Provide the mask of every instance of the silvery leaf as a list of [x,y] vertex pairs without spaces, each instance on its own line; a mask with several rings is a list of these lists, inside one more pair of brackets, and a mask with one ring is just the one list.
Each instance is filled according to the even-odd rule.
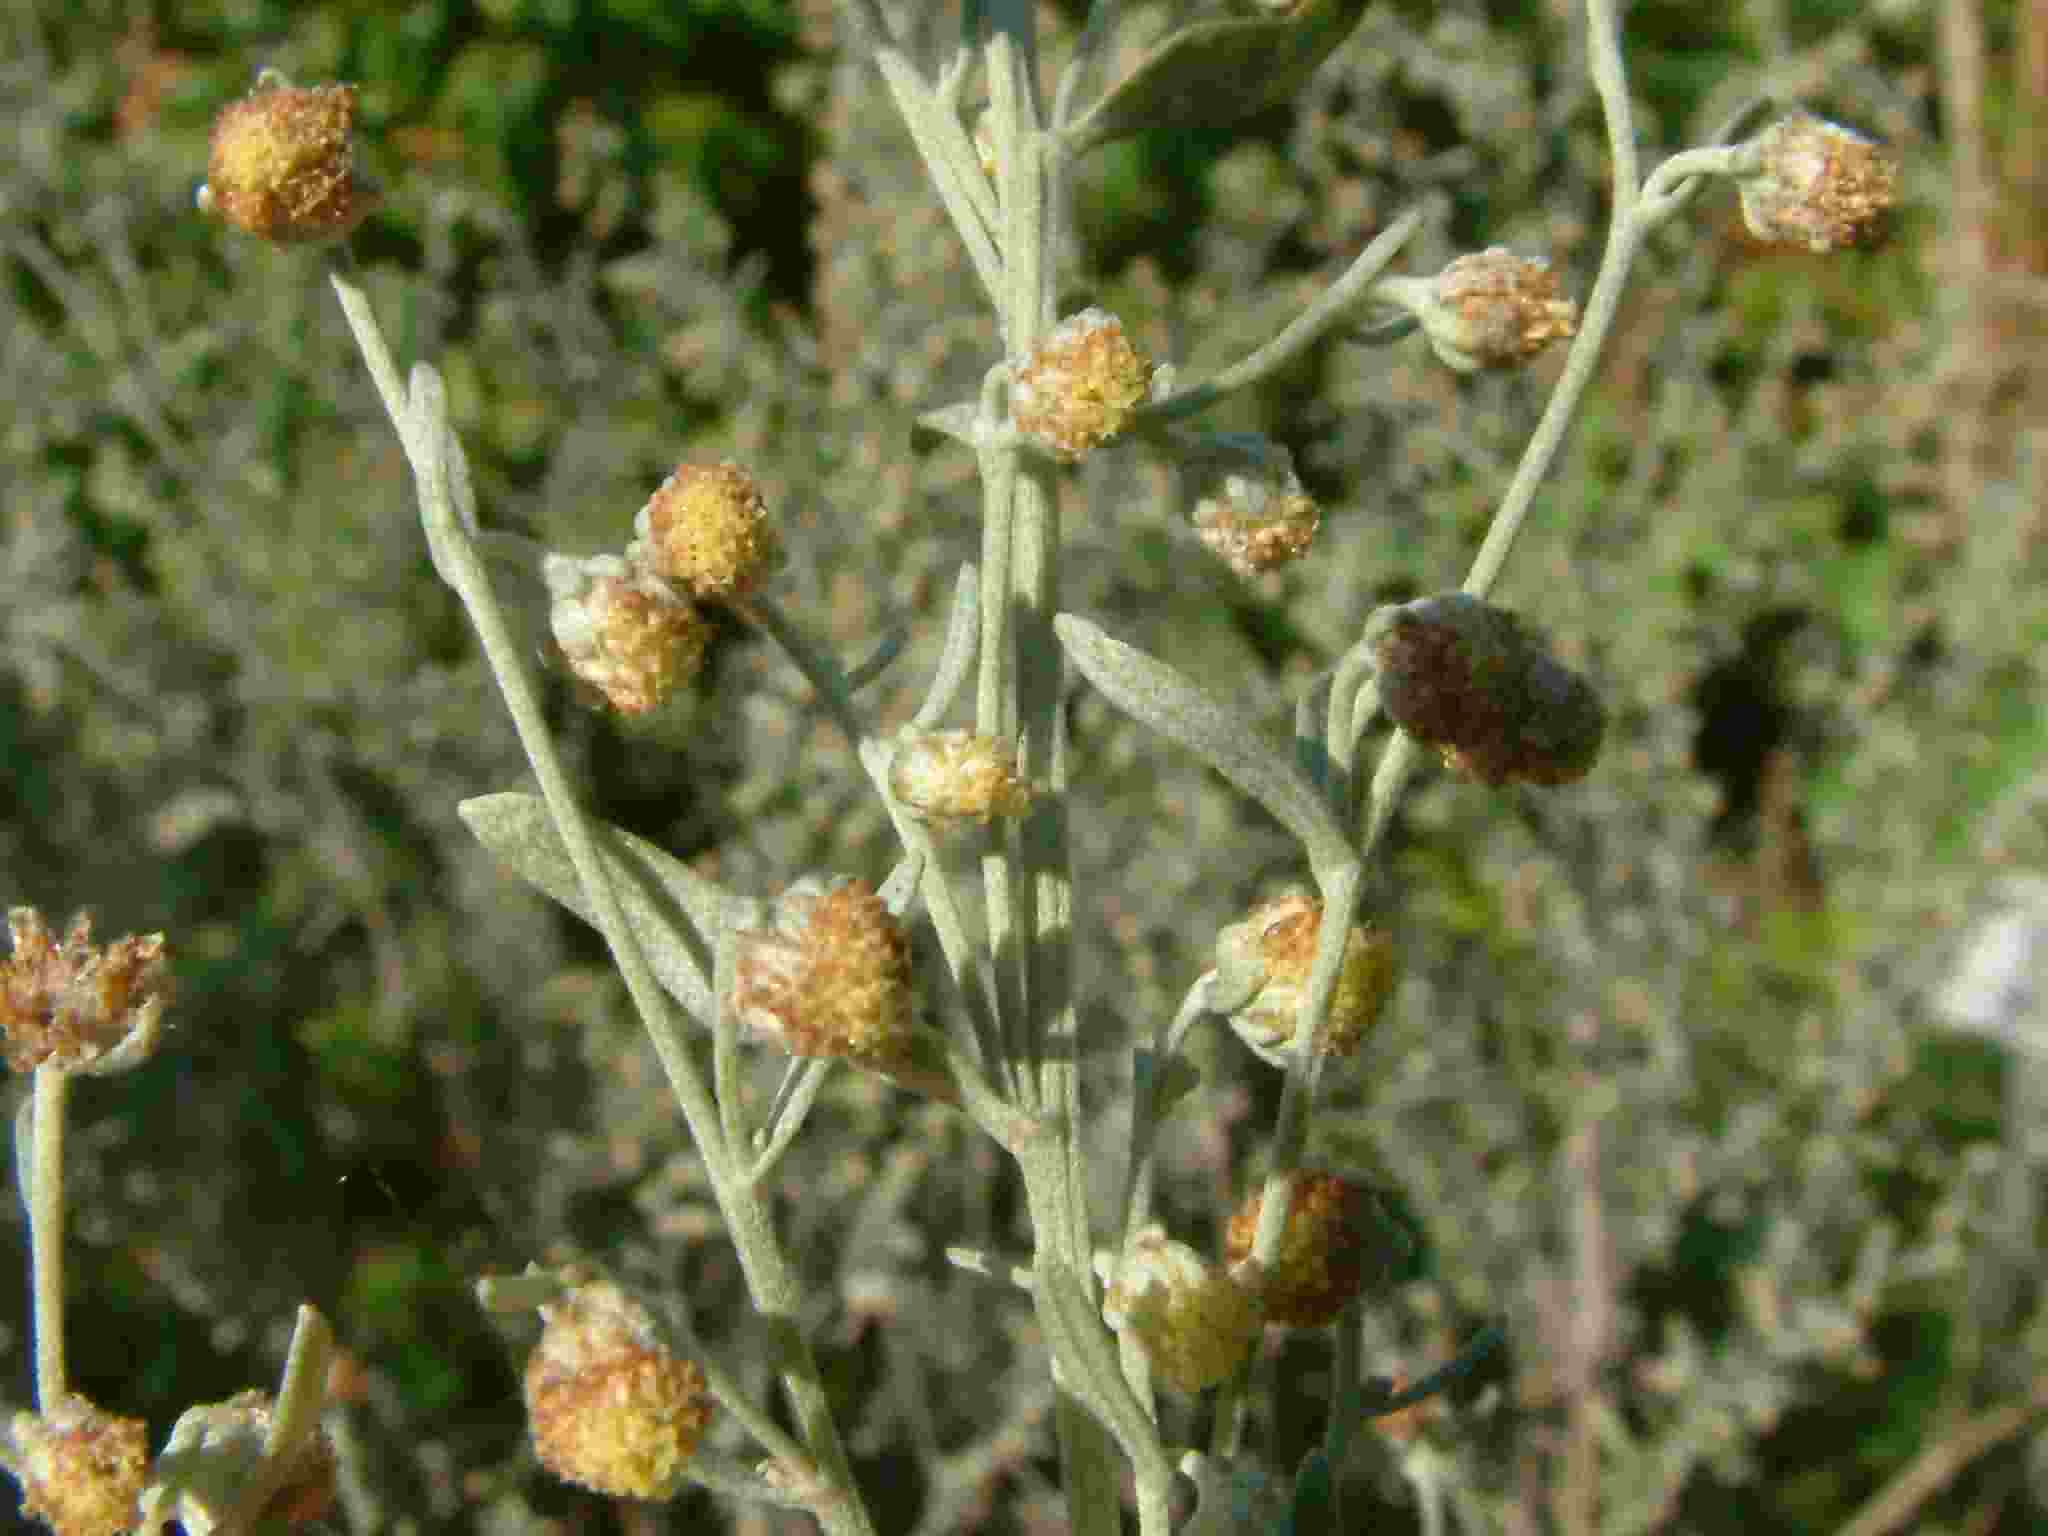
[[1053,621],[1057,635],[1077,667],[1110,702],[1145,725],[1193,751],[1238,788],[1267,809],[1304,844],[1313,867],[1336,868],[1352,858],[1348,839],[1316,789],[1286,757],[1263,743],[1255,728],[1223,707],[1173,667],[1110,637],[1091,622],[1072,614],[1061,614]]
[[1306,0],[1291,15],[1229,18],[1196,23],[1170,35],[1065,133],[1067,149],[1077,158],[1103,145],[1151,128],[1226,124],[1271,104],[1290,99],[1313,71],[1349,35],[1365,9],[1365,0]]
[[[673,855],[630,833],[600,824],[592,827],[627,917],[661,983],[699,1023],[712,1017],[711,948],[707,938],[725,923],[745,923],[750,904],[697,875]],[[458,806],[462,818],[483,845],[535,887],[594,925],[596,920],[574,865],[543,800],[530,794],[507,792],[471,798]]]

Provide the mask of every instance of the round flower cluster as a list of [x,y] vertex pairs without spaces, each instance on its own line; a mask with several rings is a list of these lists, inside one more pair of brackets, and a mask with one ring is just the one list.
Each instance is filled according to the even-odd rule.
[[1134,1235],[1125,1248],[1104,1297],[1104,1318],[1115,1331],[1135,1333],[1153,1370],[1175,1390],[1191,1395],[1225,1380],[1247,1356],[1261,1323],[1254,1297],[1223,1268],[1206,1263],[1190,1246],[1167,1238],[1163,1228],[1153,1224]]
[[[1241,921],[1223,929],[1217,939],[1215,1001],[1241,1040],[1267,1063],[1285,1067],[1294,1045],[1322,920],[1321,905],[1306,894],[1293,892],[1259,905]],[[1398,978],[1397,957],[1391,938],[1380,930],[1354,926],[1350,931],[1330,1008],[1326,1042],[1329,1055],[1350,1056],[1360,1048],[1381,1014]]]
[[928,730],[906,727],[901,731],[889,773],[891,791],[918,820],[938,826],[1021,815],[1031,804],[1031,789],[1018,775],[1014,748],[1004,739],[956,729]]
[[792,885],[777,902],[771,926],[739,933],[730,1008],[750,1033],[798,1057],[848,1057],[862,1064],[886,1068],[904,1062],[910,1051],[914,1013],[909,936],[869,884],[858,880],[809,878]]
[[351,233],[378,204],[379,194],[355,169],[353,135],[357,93],[352,85],[297,88],[266,70],[251,93],[222,109],[212,129],[207,179],[199,191],[199,206],[244,231],[276,243],[312,243],[340,239]]
[[663,482],[635,519],[635,534],[623,554],[576,558],[550,554],[542,564],[550,596],[550,626],[562,660],[575,677],[622,714],[646,715],[672,696],[700,669],[712,631],[696,605],[702,601],[739,601],[754,591],[779,562],[780,549],[757,482],[737,464],[727,461],[717,465],[682,465]]
[[129,1070],[152,1055],[162,1034],[162,1015],[172,992],[163,935],[128,936],[102,948],[91,943],[91,918],[84,912],[75,917],[60,944],[39,911],[24,907],[8,912],[14,951],[0,970],[0,1033],[8,1066],[19,1073],[42,1067],[104,1075]]
[[1801,111],[1777,121],[1755,140],[1761,155],[1761,170],[1738,183],[1746,227],[1761,241],[1801,245],[1818,254],[1873,239],[1896,200],[1897,162],[1883,147],[1843,127]]
[[1305,1172],[1296,1178],[1280,1243],[1271,1266],[1260,1270],[1250,1263],[1263,1204],[1263,1192],[1254,1192],[1232,1216],[1226,1234],[1226,1257],[1236,1275],[1256,1292],[1268,1323],[1299,1328],[1321,1327],[1335,1320],[1346,1304],[1362,1292],[1373,1266],[1373,1206],[1371,1193],[1363,1186],[1328,1172]]
[[1375,656],[1380,702],[1390,719],[1416,739],[1437,749],[1451,768],[1493,786],[1517,780],[1552,787],[1582,779],[1597,757],[1607,723],[1604,708],[1588,680],[1553,659],[1539,634],[1513,614],[1461,592],[1450,592],[1379,610],[1368,620],[1365,637]]
[[560,1301],[541,1308],[545,1326],[525,1373],[524,1392],[530,1428],[539,1460],[557,1476],[608,1495],[639,1499],[661,1499],[674,1493],[711,1420],[712,1404],[701,1368],[669,1350],[648,1310],[610,1282],[598,1281],[575,1288]]
[[1017,372],[1010,393],[1011,418],[1020,431],[1062,462],[1077,462],[1123,431],[1149,393],[1152,368],[1125,335],[1120,321],[1107,311],[1091,308],[1063,320],[1038,345]]

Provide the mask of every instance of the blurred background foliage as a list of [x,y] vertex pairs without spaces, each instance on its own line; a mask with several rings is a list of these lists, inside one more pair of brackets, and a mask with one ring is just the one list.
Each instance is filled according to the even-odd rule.
[[[524,1447],[516,1380],[532,1330],[482,1317],[466,1292],[477,1272],[576,1251],[674,1296],[771,1397],[736,1265],[600,945],[481,856],[454,815],[462,797],[520,784],[524,769],[458,610],[428,569],[400,456],[322,280],[322,257],[234,238],[193,213],[209,118],[263,67],[360,83],[369,158],[391,195],[352,247],[399,354],[443,367],[490,521],[578,553],[619,546],[639,502],[680,459],[734,456],[755,468],[788,532],[787,609],[851,659],[900,625],[912,642],[876,702],[893,726],[927,674],[952,573],[976,548],[973,469],[958,449],[911,444],[914,412],[973,395],[995,338],[883,92],[836,42],[826,0],[475,0],[22,4],[0,16],[0,276],[8,398],[0,583],[0,880],[7,900],[171,938],[183,998],[161,1059],[76,1098],[73,1352],[80,1387],[162,1433],[180,1407],[273,1379],[295,1303],[318,1302],[346,1341],[344,1526],[414,1530],[802,1528],[691,1496],[662,1512],[618,1510],[539,1476]],[[1885,247],[1826,259],[1756,247],[1721,191],[1646,253],[1602,377],[1504,591],[1601,681],[1615,725],[1602,766],[1570,792],[1506,797],[1431,775],[1400,818],[1389,884],[1406,979],[1372,1052],[1331,1087],[1321,1153],[1382,1186],[1411,1239],[1366,1327],[1371,1369],[1417,1374],[1494,1316],[1510,1348],[1447,1414],[1363,1444],[1343,1474],[1372,1529],[1411,1530],[1439,1496],[1467,1531],[2026,1532],[2048,1520],[2047,1373],[2026,1041],[1952,1030],[1930,1000],[2014,872],[2048,868],[2048,437],[2042,371],[2048,17],[2034,0],[1760,0],[1720,7],[1651,0],[1627,8],[1632,73],[1652,154],[1699,141],[1753,94],[1792,97],[1886,137],[1904,155],[1906,204]],[[1196,376],[1261,342],[1400,209],[1428,211],[1413,271],[1483,243],[1548,253],[1584,293],[1604,229],[1606,156],[1572,5],[1380,3],[1290,111],[1112,146],[1078,176],[1064,307],[1111,306],[1155,356]],[[1067,603],[1170,659],[1275,733],[1378,603],[1457,583],[1541,405],[1549,375],[1455,381],[1421,353],[1332,343],[1210,422],[1281,439],[1326,508],[1319,551],[1297,571],[1244,586],[1193,542],[1171,464],[1113,453],[1067,479]],[[780,1173],[841,1415],[887,1531],[1056,1529],[1045,1376],[1027,1307],[944,1265],[945,1242],[1023,1250],[1022,1212],[996,1155],[947,1112],[845,1075]],[[557,724],[601,814],[762,895],[808,869],[885,870],[888,832],[847,749],[771,651],[730,624],[694,697],[652,727],[591,717],[557,686]],[[1083,957],[1108,1200],[1134,1041],[1194,981],[1217,928],[1298,869],[1277,829],[1079,690],[1073,698]],[[1244,1185],[1277,1095],[1271,1076],[1223,1036],[1197,1044],[1208,1082],[1174,1127],[1163,1207],[1178,1235],[1206,1242]],[[1288,1467],[1317,1433],[1329,1379],[1323,1340],[1275,1341],[1257,1440]],[[15,1397],[27,1394],[25,1227],[10,1213],[0,1315]],[[929,61],[949,45],[952,7],[890,7]],[[1117,70],[1179,12],[1152,5],[1119,38]],[[1923,1454],[1948,1448],[1953,1473],[1906,1500]]]

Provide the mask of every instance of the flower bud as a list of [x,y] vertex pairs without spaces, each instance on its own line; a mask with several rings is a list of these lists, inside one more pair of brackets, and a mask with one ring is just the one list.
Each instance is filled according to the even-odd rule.
[[9,1428],[18,1457],[23,1513],[41,1520],[60,1536],[116,1536],[135,1527],[137,1500],[145,1484],[147,1464],[147,1428],[144,1421],[110,1415],[75,1393],[58,1398],[43,1414],[16,1413]]
[[712,1405],[701,1368],[669,1350],[648,1310],[610,1282],[598,1281],[577,1287],[560,1300],[540,1308],[546,1325],[525,1372],[524,1392],[530,1428],[539,1460],[556,1476],[608,1495],[640,1499],[665,1498],[674,1492],[712,1417]]
[[1014,750],[1007,740],[957,729],[926,731],[907,726],[900,734],[890,770],[890,790],[919,821],[944,824],[971,820],[984,825],[992,816],[1019,816],[1030,806],[1030,787],[1017,776]]
[[1225,1269],[1208,1264],[1189,1246],[1169,1239],[1162,1228],[1154,1224],[1135,1234],[1125,1248],[1104,1300],[1104,1318],[1115,1331],[1134,1331],[1154,1372],[1176,1391],[1192,1395],[1224,1380],[1243,1362],[1260,1328],[1259,1312],[1253,1298]]
[[[1232,1031],[1267,1063],[1285,1068],[1290,1058],[1309,982],[1322,916],[1321,904],[1302,892],[1294,892],[1257,906],[1245,919],[1222,930],[1216,943],[1215,1005],[1228,1013]],[[1391,938],[1379,930],[1354,925],[1349,934],[1336,987],[1331,998],[1327,1044],[1329,1055],[1349,1056],[1358,1050],[1381,1014],[1397,980],[1397,958]]]
[[1801,245],[1818,254],[1873,238],[1896,199],[1897,164],[1888,150],[1846,128],[1801,111],[1777,121],[1754,141],[1763,156],[1760,172],[1739,182],[1740,201],[1747,227],[1760,241]]
[[738,934],[731,1008],[748,1031],[796,1057],[850,1057],[860,1063],[885,1067],[902,1062],[910,1052],[914,1015],[908,935],[869,885],[859,880],[806,878],[789,888],[777,903],[771,927]]
[[1193,520],[1202,542],[1245,580],[1297,559],[1306,552],[1319,527],[1319,510],[1302,485],[1286,448],[1262,437],[1232,434],[1189,440],[1182,467],[1195,493]]
[[1553,341],[1571,337],[1577,329],[1577,306],[1564,297],[1548,264],[1519,257],[1502,246],[1454,258],[1434,279],[1383,278],[1374,293],[1410,311],[1417,318],[1433,351],[1445,365],[1460,373],[1524,365]]
[[1121,432],[1148,395],[1152,368],[1126,337],[1118,318],[1094,307],[1061,321],[1018,370],[1010,390],[1011,415],[1017,428],[1063,462],[1076,462]]
[[658,578],[608,554],[579,559],[550,553],[543,562],[543,575],[551,596],[550,627],[569,671],[623,714],[642,715],[654,710],[694,675],[702,663],[711,630],[691,603]]
[[1553,787],[1583,778],[1597,757],[1605,726],[1605,711],[1589,682],[1550,657],[1540,635],[1509,612],[1461,592],[1450,592],[1379,610],[1369,619],[1364,636],[1375,654],[1380,702],[1390,719],[1421,742],[1437,748],[1452,769],[1496,786],[1516,779]]
[[780,562],[780,548],[756,480],[730,459],[715,466],[685,464],[674,471],[641,509],[634,523],[637,538],[627,549],[628,560],[699,599],[744,597],[755,589]]
[[103,1075],[129,1070],[152,1056],[161,1037],[163,1012],[172,993],[162,934],[126,937],[102,949],[91,944],[91,917],[78,913],[60,946],[38,910],[22,907],[8,912],[14,952],[0,972],[0,1028],[8,1067],[20,1073],[44,1066]]
[[[270,1465],[265,1454],[274,1414],[273,1399],[263,1391],[249,1390],[223,1402],[194,1406],[179,1416],[156,1469],[158,1480],[143,1493],[140,1531],[153,1536],[174,1519],[189,1536],[209,1536],[214,1530],[297,1529],[323,1517],[335,1499],[336,1464],[324,1432],[316,1430],[296,1445],[283,1465]],[[259,1511],[243,1507],[259,1484],[266,1491]]]
[[346,237],[377,206],[378,194],[355,170],[353,136],[356,95],[353,85],[295,88],[266,71],[251,93],[222,109],[212,129],[207,179],[199,194],[200,206],[245,232],[279,243],[322,242]]
[[1305,1328],[1325,1326],[1364,1288],[1371,1253],[1368,1246],[1374,1226],[1372,1196],[1364,1187],[1327,1172],[1305,1172],[1296,1177],[1280,1244],[1271,1267],[1259,1273],[1250,1263],[1263,1202],[1263,1191],[1253,1193],[1231,1218],[1226,1235],[1226,1254],[1234,1273],[1259,1296],[1268,1323]]

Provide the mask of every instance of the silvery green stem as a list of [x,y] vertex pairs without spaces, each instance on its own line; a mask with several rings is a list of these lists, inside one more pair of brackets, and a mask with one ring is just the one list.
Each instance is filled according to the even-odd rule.
[[1003,1019],[997,984],[986,954],[975,947],[940,858],[936,856],[927,830],[907,814],[894,797],[888,780],[893,749],[886,742],[870,739],[861,744],[858,755],[873,782],[903,846],[922,861],[921,894],[962,1008],[968,1016],[984,1066],[995,1072],[1015,1101],[1012,1079],[1013,1063],[1002,1042]]
[[1258,1264],[1270,1266],[1275,1260],[1291,1203],[1294,1177],[1304,1154],[1316,1088],[1328,1056],[1330,1005],[1341,970],[1344,954],[1364,886],[1364,865],[1354,862],[1338,869],[1318,872],[1322,909],[1317,941],[1269,1153],[1269,1168],[1252,1253]]
[[[1015,954],[1024,1056],[1016,1065],[1024,1107],[1042,1112],[1058,1132],[1055,1145],[1034,1144],[1019,1155],[1038,1246],[1040,1313],[1063,1380],[1056,1415],[1067,1503],[1075,1536],[1113,1536],[1120,1524],[1118,1481],[1103,1426],[1076,1399],[1111,1408],[1109,1423],[1138,1475],[1142,1530],[1163,1536],[1170,1471],[1149,1420],[1125,1388],[1111,1342],[1093,1303],[1091,1244],[1080,1163],[1075,1041],[1064,752],[1056,737],[1062,660],[1051,626],[1058,599],[1059,522],[1053,484],[1043,463],[1020,463],[1020,449],[1010,441],[983,462],[1008,489],[1007,507],[994,503],[987,555],[1007,539],[1011,579],[997,595],[1006,609],[1009,646],[992,664],[1010,673],[990,687],[987,656],[979,705],[993,696],[1015,712],[1019,773],[1050,790],[1005,842],[1009,870],[986,879],[990,952]],[[1014,368],[1036,348],[1051,320],[1046,140],[1038,96],[1036,12],[1033,0],[988,0],[985,63],[996,168],[1003,287],[998,300],[1007,358]],[[1066,1280],[1055,1297],[1043,1282],[1056,1272]]]
[[338,270],[332,283],[416,470],[424,529],[437,567],[463,601],[599,927],[657,1052],[704,1164],[757,1308],[785,1334],[784,1386],[828,1490],[813,1512],[833,1536],[873,1536],[872,1525],[853,1480],[808,1339],[801,1330],[801,1293],[761,1198],[745,1177],[744,1148],[727,1145],[714,1098],[667,994],[661,989],[602,860],[589,819],[578,802],[546,724],[539,695],[456,504],[467,499],[467,486],[451,482],[452,447],[440,378],[429,368],[417,367],[411,391],[397,397],[388,386],[396,371],[364,295]]
[[714,935],[715,951],[713,993],[713,1086],[725,1142],[736,1158],[743,1156],[751,1141],[745,1113],[743,1077],[739,1053],[740,1020],[732,1004],[739,934],[728,924]]
[[334,1342],[332,1329],[317,1309],[303,1303],[299,1309],[284,1371],[265,1438],[262,1457],[236,1497],[233,1513],[219,1528],[229,1531],[254,1530],[260,1515],[294,1469],[300,1449],[319,1430]]
[[64,1155],[69,1075],[54,1065],[36,1067],[32,1077],[31,1141],[26,1198],[31,1230],[36,1383],[38,1410],[50,1413],[68,1390],[64,1334],[65,1291],[64,1238]]
[[913,717],[913,724],[925,730],[936,727],[955,702],[976,659],[981,608],[979,568],[971,564],[962,567],[956,580],[955,600],[945,641],[925,698]]
[[[689,1322],[686,1309],[680,1306],[669,1309],[670,1320],[677,1325],[681,1344],[703,1374],[708,1392],[768,1454],[797,1476],[815,1478],[817,1469],[803,1446],[777,1423],[755,1402],[739,1376],[697,1337]],[[701,1450],[692,1459],[690,1477],[697,1479],[698,1463],[704,1454]]]
[[693,1454],[684,1475],[688,1481],[724,1497],[775,1507],[800,1510],[807,1507],[801,1495],[779,1481],[772,1481],[755,1469],[758,1458],[736,1458],[700,1447]]
[[[1495,584],[1596,371],[1636,257],[1653,223],[1639,216],[1641,182],[1632,113],[1613,0],[1586,0],[1590,70],[1602,105],[1613,170],[1609,234],[1601,265],[1561,374],[1465,580],[1463,591],[1485,598]],[[1362,855],[1369,858],[1379,843],[1418,760],[1418,747],[1405,732],[1397,732],[1384,751],[1372,781],[1361,842]]]
[[983,285],[992,298],[1004,293],[1003,265],[990,232],[995,208],[976,154],[955,110],[940,99],[922,80],[911,63],[894,47],[879,48],[876,61]]
[[1412,211],[1397,218],[1362,251],[1345,273],[1268,343],[1203,383],[1180,391],[1140,409],[1138,423],[1152,428],[1197,414],[1229,394],[1261,380],[1291,363],[1324,335],[1347,320],[1362,297],[1396,257],[1423,221],[1421,213]]
[[1561,375],[1464,583],[1464,591],[1483,599],[1491,591],[1592,380],[1634,262],[1648,230],[1637,214],[1641,182],[1630,100],[1613,0],[1586,0],[1590,70],[1603,109],[1612,166],[1609,238],[1602,262]]
[[308,1303],[300,1305],[264,1448],[265,1462],[279,1467],[288,1462],[302,1443],[317,1430],[325,1403],[326,1387],[334,1346],[334,1332],[322,1314]]
[[811,1059],[791,1062],[769,1113],[764,1130],[756,1135],[757,1155],[747,1174],[749,1182],[757,1185],[772,1172],[795,1139],[835,1065],[830,1059]]
[[1162,1086],[1167,1066],[1178,1054],[1187,1034],[1209,1009],[1215,972],[1205,972],[1187,992],[1175,1015],[1156,1030],[1149,1057],[1133,1075],[1129,1155],[1117,1234],[1125,1244],[1150,1220],[1158,1138],[1162,1117]]
[[[1632,266],[1652,223],[1638,216],[1640,175],[1617,20],[1611,0],[1586,0],[1590,67],[1604,111],[1613,169],[1613,215],[1601,268],[1563,371],[1465,582],[1465,591],[1483,598],[1494,586],[1591,380]],[[1364,882],[1364,863],[1318,870],[1324,910],[1309,988],[1278,1116],[1253,1253],[1260,1262],[1270,1262],[1285,1226],[1321,1063],[1329,1003]],[[1360,849],[1361,861],[1375,853],[1417,759],[1417,745],[1403,732],[1387,745],[1374,777]],[[1241,1385],[1220,1399],[1212,1443],[1225,1452],[1234,1451],[1240,1430]],[[1350,736],[1356,724],[1332,721]]]

